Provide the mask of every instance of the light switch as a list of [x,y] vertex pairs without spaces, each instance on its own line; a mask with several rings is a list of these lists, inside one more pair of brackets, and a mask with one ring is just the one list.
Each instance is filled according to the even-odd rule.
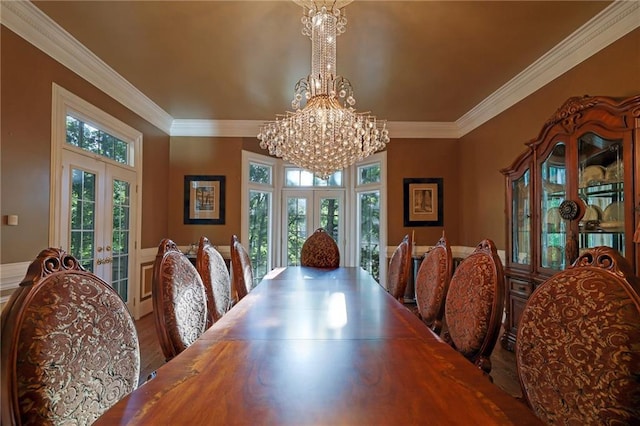
[[18,224],[18,215],[8,215],[7,218],[7,225],[12,226],[17,226]]

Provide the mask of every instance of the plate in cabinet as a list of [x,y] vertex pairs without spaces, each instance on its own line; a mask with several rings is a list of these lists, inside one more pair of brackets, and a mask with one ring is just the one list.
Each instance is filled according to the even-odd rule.
[[603,222],[624,222],[624,202],[614,202],[608,205],[605,209],[603,213]]
[[597,165],[592,165],[584,168],[580,175],[580,187],[586,187],[590,185],[595,184],[601,183],[605,181],[606,170],[604,167]]

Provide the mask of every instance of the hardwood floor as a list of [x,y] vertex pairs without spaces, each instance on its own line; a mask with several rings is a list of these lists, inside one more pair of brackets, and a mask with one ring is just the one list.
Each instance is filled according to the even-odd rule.
[[[136,326],[138,333],[141,355],[141,365],[140,384],[144,383],[151,374],[166,362],[162,353],[156,333],[153,313],[145,316],[136,322]],[[492,370],[491,375],[495,384],[513,396],[521,396],[515,365],[515,355],[512,353],[503,349],[498,342],[491,357],[492,363]]]

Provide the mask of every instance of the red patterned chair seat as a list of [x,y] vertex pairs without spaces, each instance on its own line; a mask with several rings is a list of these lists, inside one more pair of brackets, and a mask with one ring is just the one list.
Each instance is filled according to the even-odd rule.
[[162,350],[167,361],[173,358],[189,346],[205,331],[207,322],[207,305],[205,289],[197,270],[183,253],[179,251],[175,243],[169,239],[163,239],[160,244],[154,265],[152,291],[156,328]]
[[549,424],[608,424],[640,424],[640,297],[638,293],[640,286],[629,265],[615,250],[605,247],[598,247],[581,255],[572,267],[553,276],[535,290],[529,299],[521,316],[517,338],[516,357],[518,373],[525,398],[537,416]]
[[223,257],[211,244],[205,236],[200,238],[196,261],[196,268],[200,275],[204,285],[207,298],[207,328],[211,326],[227,312],[230,307],[231,300],[230,276]]
[[301,265],[305,266],[321,268],[338,268],[340,263],[340,256],[339,249],[334,239],[323,229],[319,227],[311,236],[305,240],[301,250]]
[[42,251],[30,266],[26,276],[2,312],[2,424],[91,424],[110,407],[137,387],[140,370],[139,344],[134,322],[125,304],[115,290],[96,276],[84,270],[73,257],[58,249],[52,248]]
[[494,243],[490,240],[483,240],[476,248],[473,253],[462,261],[456,270],[450,282],[445,305],[445,318],[447,325],[445,340],[485,372],[489,373],[491,369],[490,357],[499,334],[504,306],[505,287],[502,264],[498,256]]
[[421,318],[436,334],[439,334],[442,328],[442,322],[446,297],[452,273],[452,257],[451,250],[444,235],[438,242],[426,255],[419,268],[415,281],[417,307]]

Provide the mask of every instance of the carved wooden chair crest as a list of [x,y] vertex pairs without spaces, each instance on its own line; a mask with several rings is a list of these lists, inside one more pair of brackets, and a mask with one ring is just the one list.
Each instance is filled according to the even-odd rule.
[[231,236],[231,258],[232,280],[232,291],[234,294],[235,302],[238,302],[250,292],[253,287],[253,274],[251,262],[248,253],[238,239],[236,235]]
[[114,289],[95,275],[83,269],[75,258],[57,248],[49,248],[42,251],[30,265],[25,277],[2,311],[1,374],[2,424],[91,424],[114,404],[137,387],[140,371],[139,344],[134,322],[125,304]]
[[522,313],[517,337],[516,352],[517,369],[524,397],[537,416],[548,424],[637,424],[640,419],[640,283],[626,260],[613,249],[606,247],[596,247],[585,252],[567,269],[554,275],[536,289],[529,299]]
[[154,265],[152,288],[152,292],[156,329],[163,353],[168,361],[177,355],[189,346],[206,330],[207,320],[207,300],[204,285],[195,267],[170,239],[163,239],[159,246]]
[[410,235],[405,235],[405,236],[392,255],[389,264],[387,279],[387,286],[389,293],[401,303],[404,303],[404,295],[407,285],[410,271],[412,251],[412,241]]
[[340,263],[340,254],[339,249],[334,239],[322,228],[318,228],[314,233],[305,240],[301,250],[301,265],[320,268],[338,268]]
[[207,298],[207,329],[225,314],[229,310],[231,301],[230,275],[223,257],[214,247],[206,237],[202,236],[199,241],[196,263],[196,267],[202,279],[204,285]]
[[446,237],[443,235],[436,245],[427,253],[419,268],[415,281],[416,295],[416,301],[419,315],[424,322],[437,334],[441,333],[446,297],[452,274],[452,253]]
[[500,332],[502,316],[504,308],[505,286],[503,268],[494,243],[487,239],[480,242],[472,254],[463,260],[456,269],[451,279],[445,302],[445,318],[447,329],[444,336],[445,340],[477,366],[487,373],[491,372],[491,364],[490,357]]

